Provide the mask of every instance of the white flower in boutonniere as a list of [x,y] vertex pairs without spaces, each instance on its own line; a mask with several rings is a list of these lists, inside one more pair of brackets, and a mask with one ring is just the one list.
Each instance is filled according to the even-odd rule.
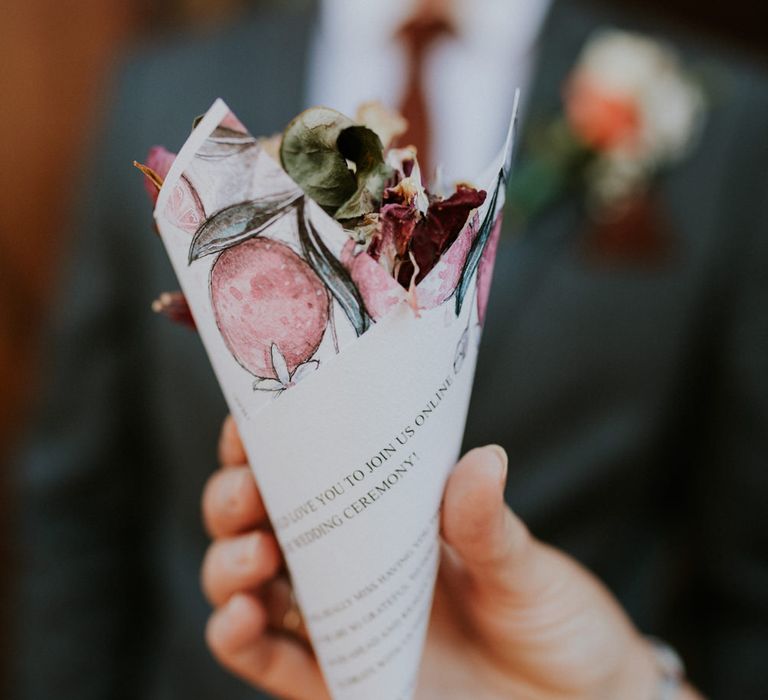
[[599,206],[612,205],[631,196],[663,168],[678,161],[688,153],[700,131],[705,101],[702,89],[684,70],[675,51],[670,47],[640,35],[614,30],[604,30],[597,34],[587,45],[565,88],[566,117],[573,132],[589,147],[595,151],[595,156],[586,173],[589,194]]
[[523,162],[513,177],[510,189],[510,210],[521,219],[529,219],[566,191],[579,191],[590,216],[600,220],[617,218],[634,201],[643,196],[656,177],[666,168],[684,158],[695,144],[702,126],[706,103],[703,89],[684,67],[676,51],[670,46],[641,35],[613,29],[604,29],[596,33],[586,44],[573,70],[563,85],[563,111],[546,121],[535,114]]

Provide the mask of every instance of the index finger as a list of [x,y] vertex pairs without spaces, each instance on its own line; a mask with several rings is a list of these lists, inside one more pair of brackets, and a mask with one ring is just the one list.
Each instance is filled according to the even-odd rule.
[[239,466],[247,463],[247,456],[235,422],[232,416],[228,415],[223,423],[219,439],[218,450],[219,462],[221,466]]

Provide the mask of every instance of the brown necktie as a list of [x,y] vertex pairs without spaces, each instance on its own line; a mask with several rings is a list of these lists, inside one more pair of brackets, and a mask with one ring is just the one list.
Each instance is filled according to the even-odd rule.
[[431,156],[430,129],[430,115],[424,88],[424,78],[425,58],[436,39],[454,34],[454,28],[445,10],[443,2],[427,1],[420,3],[414,15],[399,29],[397,36],[402,43],[406,52],[407,62],[407,81],[401,104],[400,111],[408,122],[408,130],[398,140],[398,146],[414,145],[418,150],[418,159],[423,178],[430,179],[433,174],[433,162]]

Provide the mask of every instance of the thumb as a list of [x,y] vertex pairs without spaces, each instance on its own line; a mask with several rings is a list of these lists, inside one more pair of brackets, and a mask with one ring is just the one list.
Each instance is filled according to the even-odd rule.
[[504,502],[504,487],[507,471],[507,455],[500,446],[492,445],[471,450],[458,463],[448,482],[443,504],[442,527],[444,539],[461,561],[477,593],[506,596],[525,592],[533,582],[530,576],[537,567],[531,567],[537,545],[521,520],[514,515]]

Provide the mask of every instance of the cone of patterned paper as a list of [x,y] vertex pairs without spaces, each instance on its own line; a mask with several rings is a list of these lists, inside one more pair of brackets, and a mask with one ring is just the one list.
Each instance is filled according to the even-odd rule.
[[295,184],[256,138],[251,137],[222,101],[217,101],[196,127],[168,173],[156,204],[155,219],[222,389],[237,424],[289,569],[294,588],[331,695],[337,700],[406,700],[414,694],[439,558],[439,508],[446,479],[458,456],[470,395],[509,166],[513,126],[502,151],[479,184],[488,193],[482,206],[472,212],[457,239],[414,290],[409,292],[365,252],[354,254],[348,234]]

